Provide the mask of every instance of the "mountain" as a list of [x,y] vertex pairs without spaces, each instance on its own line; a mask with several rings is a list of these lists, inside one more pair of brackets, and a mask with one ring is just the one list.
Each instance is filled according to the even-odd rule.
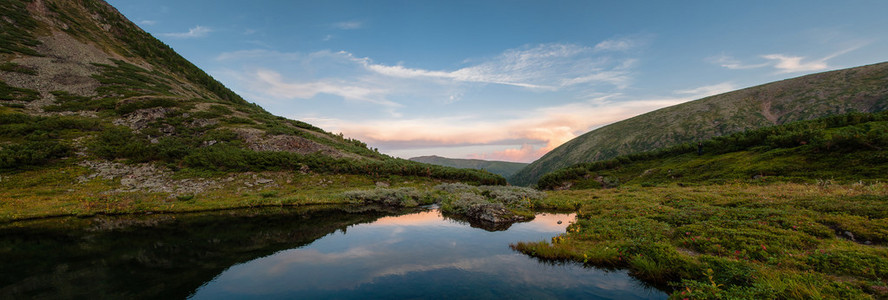
[[554,149],[512,176],[509,181],[517,185],[531,185],[546,173],[578,163],[606,160],[622,155],[652,150],[684,143],[702,141],[710,138],[762,127],[850,112],[878,112],[888,108],[888,62],[797,77],[709,97],[661,109],[608,125],[582,135]]
[[563,189],[608,188],[626,184],[647,186],[666,185],[672,183],[698,185],[717,184],[734,181],[759,183],[772,182],[852,182],[856,183],[885,181],[888,176],[888,110],[877,113],[850,113],[756,129],[719,137],[701,142],[702,149],[696,144],[688,143],[652,151],[620,156],[610,160],[577,164],[548,173],[539,180],[538,185],[540,189]]
[[[254,103],[248,102],[127,19],[114,8],[101,0],[0,0],[0,136],[0,173],[4,174],[1,184],[24,189],[22,183],[43,176],[60,185],[56,190],[81,191],[85,194],[145,192],[187,196],[218,188],[222,174],[285,171],[301,174],[344,174],[369,177],[368,182],[392,176],[422,177],[436,180],[463,181],[490,184],[505,184],[502,177],[484,171],[451,169],[393,158],[370,149],[363,142],[327,132],[310,124],[273,115]],[[243,183],[252,188],[256,181]],[[281,177],[287,183],[293,179]]]
[[474,159],[457,159],[441,157],[432,155],[434,156],[424,156],[411,158],[408,160],[424,163],[449,167],[485,170],[504,177],[508,177],[529,164],[525,163],[521,163],[500,161],[490,161]]

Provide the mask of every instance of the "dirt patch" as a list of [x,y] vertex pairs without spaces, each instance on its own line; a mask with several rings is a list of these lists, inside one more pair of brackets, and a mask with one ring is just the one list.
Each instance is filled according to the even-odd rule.
[[779,117],[772,112],[771,109],[772,102],[770,101],[764,101],[761,106],[762,114],[766,119],[775,125],[779,124],[778,123],[778,119]]

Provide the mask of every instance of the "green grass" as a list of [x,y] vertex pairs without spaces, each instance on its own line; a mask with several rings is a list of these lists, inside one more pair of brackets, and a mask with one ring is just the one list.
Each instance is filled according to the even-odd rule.
[[[192,212],[237,208],[277,206],[296,206],[322,204],[346,204],[353,203],[341,195],[349,191],[370,189],[376,186],[376,180],[365,176],[340,174],[304,174],[289,172],[227,173],[208,174],[185,169],[170,176],[176,179],[211,179],[218,182],[211,189],[198,193],[189,192],[180,194],[142,191],[114,191],[122,187],[118,178],[113,180],[98,178],[81,181],[80,177],[92,172],[87,168],[62,164],[46,168],[0,172],[0,205],[0,222],[57,216],[86,216],[100,214],[127,214]],[[392,188],[412,188],[427,190],[442,182],[426,178],[393,176],[386,180],[392,183]],[[246,186],[244,182],[255,182],[256,175],[273,180],[270,184]]]
[[636,277],[670,292],[674,298],[833,298],[850,299],[888,296],[888,239],[888,184],[809,184],[787,183],[759,184],[730,183],[689,187],[674,185],[655,187],[626,186],[615,188],[549,192],[549,196],[541,201],[562,205],[566,198],[580,206],[577,221],[569,226],[566,233],[547,242],[523,242],[512,247],[529,255],[547,259],[579,261],[592,266],[626,268]]

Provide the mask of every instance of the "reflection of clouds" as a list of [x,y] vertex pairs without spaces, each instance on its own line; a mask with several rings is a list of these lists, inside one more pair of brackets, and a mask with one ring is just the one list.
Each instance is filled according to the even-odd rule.
[[374,227],[385,226],[434,226],[438,227],[442,226],[463,227],[462,225],[456,224],[452,224],[448,222],[442,222],[442,218],[440,212],[435,209],[431,210],[407,215],[400,216],[384,217],[366,226]]
[[637,283],[622,272],[609,273],[601,270],[583,268],[577,264],[554,265],[544,264],[504,247],[484,247],[472,244],[475,240],[502,243],[502,239],[491,238],[492,235],[520,239],[536,232],[563,232],[567,225],[574,220],[576,214],[552,214],[538,215],[534,221],[521,224],[526,227],[523,235],[496,233],[473,230],[459,230],[445,236],[429,236],[429,229],[435,230],[443,224],[464,227],[444,220],[436,210],[409,215],[382,219],[375,223],[356,226],[344,236],[327,236],[306,247],[284,251],[230,268],[198,290],[194,298],[224,294],[237,295],[270,295],[324,290],[332,291],[369,287],[383,281],[400,281],[399,277],[408,277],[429,272],[453,270],[468,272],[458,278],[444,277],[440,282],[471,280],[475,278],[495,278],[510,286],[593,289],[601,291],[626,291],[642,295]]
[[[567,227],[567,226],[576,221],[576,213],[565,214],[557,213],[559,214],[549,213],[539,214],[528,224],[527,229],[543,232],[565,232]],[[562,224],[558,224],[558,220],[562,222]]]

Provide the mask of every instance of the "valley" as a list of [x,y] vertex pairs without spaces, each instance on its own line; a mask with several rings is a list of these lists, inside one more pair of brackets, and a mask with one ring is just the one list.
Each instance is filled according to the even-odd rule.
[[[802,65],[801,58],[762,54],[759,59],[791,61],[773,67],[798,67],[809,75],[768,74],[786,79],[686,101],[607,123],[581,113],[603,110],[622,116],[621,102],[607,99],[631,92],[627,69],[639,60],[630,59],[609,70],[598,69],[618,57],[582,58],[575,63],[535,63],[537,59],[618,52],[635,54],[629,39],[580,47],[528,44],[483,64],[464,59],[455,72],[431,71],[330,50],[340,35],[322,35],[322,51],[305,54],[258,49],[218,54],[212,63],[228,63],[231,56],[269,55],[282,63],[298,61],[312,74],[359,65],[360,85],[330,87],[348,80],[332,77],[305,84],[285,81],[283,75],[259,68],[256,74],[226,69],[213,72],[242,79],[257,74],[255,85],[291,101],[306,114],[274,114],[251,99],[275,106],[282,105],[248,85],[235,92],[160,40],[190,39],[213,32],[234,32],[252,39],[257,32],[195,26],[189,32],[153,34],[142,29],[157,21],[144,19],[135,23],[103,0],[0,0],[0,240],[1,298],[217,298],[281,297],[336,298],[456,298],[819,299],[883,299],[888,293],[888,62],[825,71],[826,61],[854,49]],[[533,163],[421,156],[405,159],[385,153],[410,149],[492,148],[489,156],[515,160],[539,156]],[[391,118],[391,123],[327,117],[322,113],[336,96],[365,116]],[[564,65],[569,75],[584,67],[600,73],[541,82],[524,72]],[[533,111],[515,99],[530,97],[547,103],[554,96],[583,101]],[[436,118],[401,117],[401,95],[434,113]],[[362,28],[363,22],[340,22],[305,27],[344,33]],[[768,64],[743,65],[723,56],[712,60],[731,70],[755,70]],[[408,93],[449,80],[459,83],[415,99]],[[471,116],[450,116],[443,108],[456,103],[472,106]],[[326,130],[316,124],[335,124],[375,143]],[[461,93],[473,91],[501,102],[489,106]],[[308,63],[336,57],[335,68]],[[611,95],[596,92],[603,84],[615,86]],[[533,116],[504,122],[498,116]],[[573,126],[594,129],[578,134]]]

